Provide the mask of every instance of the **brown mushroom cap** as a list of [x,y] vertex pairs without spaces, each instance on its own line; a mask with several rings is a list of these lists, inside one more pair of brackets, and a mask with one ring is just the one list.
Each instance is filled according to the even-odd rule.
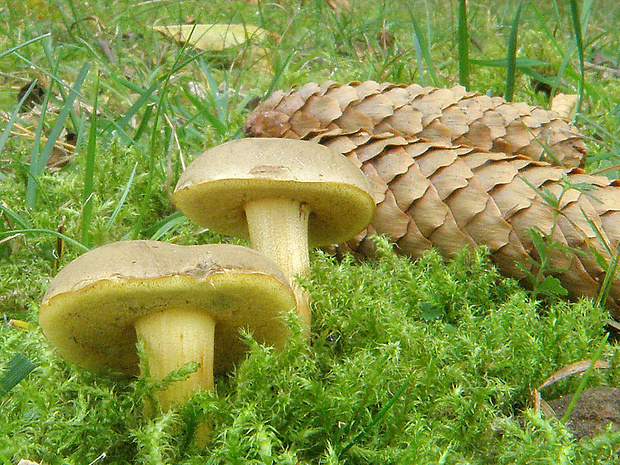
[[271,138],[254,138],[236,140],[214,147],[195,159],[187,168],[179,179],[174,195],[175,204],[189,218],[199,224],[225,234],[243,238],[249,237],[244,208],[245,203],[255,200],[277,197],[294,199],[308,205],[311,211],[309,222],[309,243],[311,247],[328,245],[346,241],[366,227],[372,219],[376,208],[367,178],[354,164],[341,154],[324,146],[312,142],[296,140]]
[[239,328],[248,328],[260,343],[282,347],[289,335],[281,309],[294,309],[295,298],[284,276],[275,263],[256,252],[241,246],[218,244],[194,246],[183,246],[153,241],[127,241],[105,245],[82,255],[62,269],[52,281],[44,297],[39,314],[39,322],[45,335],[64,358],[93,371],[109,369],[130,375],[138,373],[138,362],[134,324],[141,316],[170,309],[198,309],[210,315],[216,321],[214,373],[226,371],[242,357],[246,349],[239,336]]

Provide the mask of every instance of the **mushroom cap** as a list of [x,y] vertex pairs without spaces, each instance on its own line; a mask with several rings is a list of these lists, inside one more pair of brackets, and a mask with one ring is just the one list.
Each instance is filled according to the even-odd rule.
[[327,147],[307,141],[273,138],[251,138],[231,141],[208,150],[194,160],[183,173],[177,184],[174,195],[175,205],[189,218],[199,224],[225,234],[243,238],[249,238],[244,206],[248,201],[278,197],[297,200],[308,205],[311,211],[309,219],[309,246],[314,247],[344,242],[368,226],[374,215],[376,207],[371,192],[370,183],[362,171],[343,155]]
[[275,263],[255,251],[240,246],[221,244],[185,246],[153,241],[128,241],[109,244],[89,251],[64,267],[50,283],[39,311],[39,322],[44,334],[64,358],[92,371],[111,370],[130,375],[139,373],[134,324],[141,316],[170,309],[199,309],[215,319],[214,373],[228,371],[247,349],[240,339],[239,328],[247,328],[260,343],[282,348],[289,334],[283,313],[295,307],[295,297],[285,277]]

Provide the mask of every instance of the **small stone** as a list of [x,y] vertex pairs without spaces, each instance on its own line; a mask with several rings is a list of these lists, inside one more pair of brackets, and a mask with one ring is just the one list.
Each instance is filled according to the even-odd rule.
[[[614,430],[620,429],[620,389],[609,387],[595,387],[583,391],[580,395],[576,404],[570,415],[566,425],[570,431],[572,431],[577,439],[584,437],[593,437],[605,432],[611,423]],[[570,394],[548,402],[555,412],[558,418],[562,418],[574,394]]]

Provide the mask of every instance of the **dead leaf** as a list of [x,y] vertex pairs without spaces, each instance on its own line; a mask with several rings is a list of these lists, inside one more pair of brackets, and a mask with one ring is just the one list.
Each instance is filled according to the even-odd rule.
[[64,142],[58,140],[54,145],[46,166],[52,172],[56,171],[68,164],[74,156],[77,139],[77,135],[70,131],[68,131],[64,128],[59,139],[64,139]]
[[31,329],[31,325],[29,323],[22,320],[14,319],[9,319],[8,324],[10,326],[17,329],[24,331],[28,331]]
[[182,24],[184,25],[153,26],[154,30],[182,44],[189,44],[199,50],[217,53],[227,50],[239,49],[239,53],[232,60],[232,65],[237,66],[251,67],[259,72],[272,73],[267,58],[267,49],[262,45],[266,39],[279,37],[277,35],[257,26],[240,24]]
[[27,111],[32,109],[36,105],[42,104],[46,93],[46,89],[37,82],[37,80],[32,80],[27,84],[20,88],[17,94],[17,101],[19,102],[25,95],[32,86],[30,92],[24,101],[20,109],[21,112]]
[[253,25],[235,24],[182,24],[184,25],[153,26],[154,30],[182,44],[188,43],[198,49],[206,51],[221,51],[229,48],[238,46],[250,41],[260,41],[272,35],[269,31]]

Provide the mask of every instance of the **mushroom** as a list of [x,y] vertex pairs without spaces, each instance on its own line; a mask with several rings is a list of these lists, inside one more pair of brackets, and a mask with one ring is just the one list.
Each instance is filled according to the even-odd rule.
[[174,195],[175,205],[190,219],[201,225],[222,233],[250,240],[252,248],[272,258],[285,273],[297,294],[297,309],[308,335],[311,321],[311,316],[307,296],[295,281],[295,277],[304,274],[309,267],[309,247],[324,246],[344,242],[365,228],[371,222],[376,208],[368,179],[350,160],[332,149],[312,142],[277,138],[253,138],[230,141],[207,151],[195,159],[187,168],[178,181]]
[[112,370],[128,375],[138,374],[139,361],[135,346],[137,337],[143,339],[151,375],[159,381],[189,362],[198,362],[200,367],[185,380],[173,383],[157,395],[161,407],[166,410],[185,401],[198,389],[213,389],[213,375],[229,370],[243,355],[245,348],[238,334],[239,328],[249,328],[258,342],[281,348],[289,333],[282,313],[295,308],[295,297],[285,277],[275,263],[253,250],[240,246],[219,244],[192,246],[184,246],[152,241],[128,241],[109,244],[92,250],[76,259],[61,270],[49,285],[39,312],[39,322],[44,334],[64,358],[92,371]]

